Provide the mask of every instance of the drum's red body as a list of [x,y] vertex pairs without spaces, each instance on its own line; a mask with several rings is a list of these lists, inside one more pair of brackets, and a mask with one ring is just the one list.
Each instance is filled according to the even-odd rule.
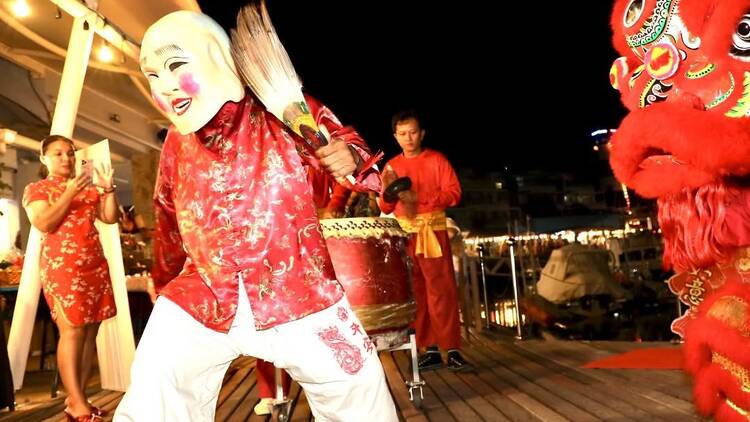
[[403,232],[395,219],[367,217],[321,220],[321,225],[327,245],[337,277],[344,287],[348,300],[368,333],[405,328],[414,319],[415,309],[407,267],[405,262],[407,234]]

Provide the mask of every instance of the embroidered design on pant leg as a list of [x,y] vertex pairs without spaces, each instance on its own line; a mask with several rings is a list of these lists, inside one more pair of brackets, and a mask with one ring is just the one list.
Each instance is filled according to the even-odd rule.
[[340,321],[344,322],[348,320],[348,313],[346,309],[342,306],[339,306],[337,310],[337,314]]
[[357,347],[352,344],[343,336],[338,327],[332,326],[317,333],[319,337],[334,353],[335,358],[340,366],[347,374],[354,375],[363,367],[364,360],[360,351]]

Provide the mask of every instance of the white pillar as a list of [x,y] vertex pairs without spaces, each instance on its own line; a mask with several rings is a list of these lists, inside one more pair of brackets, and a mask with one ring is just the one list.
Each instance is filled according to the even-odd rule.
[[52,121],[50,133],[72,138],[79,103],[94,37],[93,25],[86,21],[85,17],[75,18],[73,24],[56,104]]

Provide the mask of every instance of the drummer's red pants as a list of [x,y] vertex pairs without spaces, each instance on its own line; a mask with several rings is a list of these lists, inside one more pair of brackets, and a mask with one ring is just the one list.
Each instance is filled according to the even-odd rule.
[[[276,398],[275,383],[275,366],[271,363],[258,358],[256,364],[256,373],[259,397],[260,398]],[[289,375],[282,369],[282,384],[284,397],[287,397],[290,389],[291,379]]]
[[415,258],[416,234],[412,234],[409,240],[409,253],[413,261],[413,285],[417,311],[414,327],[418,346],[423,347],[437,344],[442,350],[457,349],[461,346],[458,298],[450,245],[446,230],[434,231],[440,243],[443,255],[438,258],[426,258],[421,254]]

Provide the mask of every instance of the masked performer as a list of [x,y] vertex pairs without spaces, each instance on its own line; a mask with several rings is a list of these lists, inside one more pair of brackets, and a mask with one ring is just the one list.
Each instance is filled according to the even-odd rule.
[[[320,230],[306,169],[296,147],[297,137],[268,112],[242,84],[236,74],[227,35],[215,22],[203,14],[181,11],[166,15],[147,30],[141,47],[141,67],[150,84],[155,103],[173,121],[161,154],[155,197],[156,216],[154,280],[160,293],[132,363],[132,383],[116,412],[115,421],[212,421],[225,369],[239,354],[262,358],[287,371],[304,389],[316,420],[363,420],[394,421],[398,419],[374,345],[362,330],[337,281]],[[333,141],[316,152],[320,165],[338,179],[352,174],[362,183],[378,183],[359,177],[365,169],[356,167],[370,157],[365,144],[354,130],[342,126],[330,110],[308,96],[307,100],[316,123],[327,127]]]

